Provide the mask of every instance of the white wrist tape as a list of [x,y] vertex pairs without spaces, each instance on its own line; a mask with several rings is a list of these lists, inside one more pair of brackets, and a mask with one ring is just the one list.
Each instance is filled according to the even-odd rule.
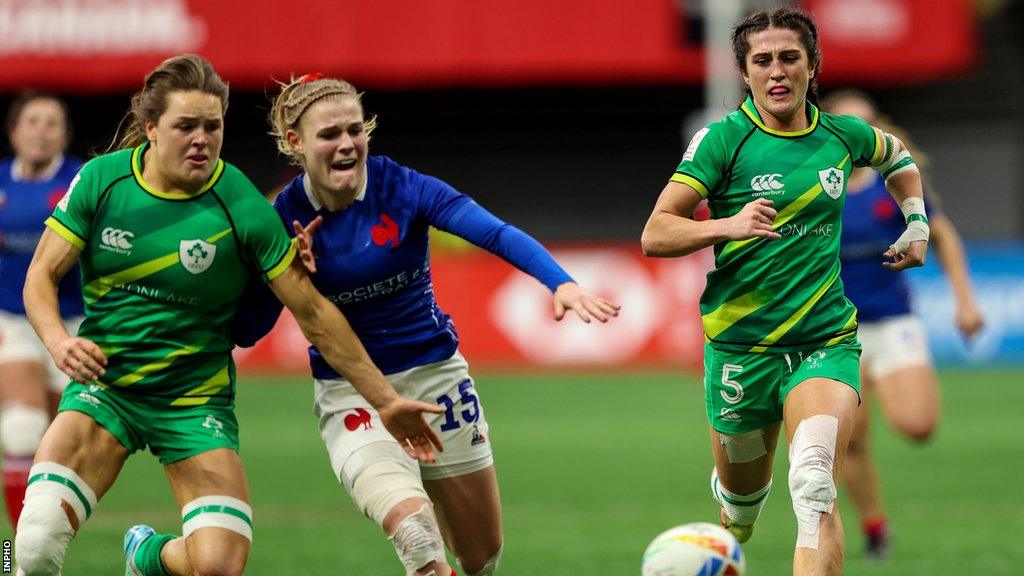
[[905,254],[912,242],[917,241],[929,241],[930,229],[923,199],[919,197],[910,197],[901,202],[900,207],[907,223],[907,228],[896,241],[893,245],[894,250],[899,254]]

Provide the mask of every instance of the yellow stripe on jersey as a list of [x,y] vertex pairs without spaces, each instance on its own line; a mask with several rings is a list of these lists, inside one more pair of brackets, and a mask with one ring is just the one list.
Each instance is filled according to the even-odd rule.
[[828,276],[822,284],[800,308],[785,321],[755,346],[750,349],[750,352],[764,352],[767,350],[766,346],[772,345],[788,332],[792,327],[805,317],[810,310],[836,282],[839,277],[840,267],[837,260]]
[[129,374],[123,376],[111,383],[111,386],[129,386],[138,382],[153,373],[165,368],[175,361],[178,357],[192,355],[197,353],[203,349],[209,339],[206,339],[198,343],[189,345],[174,351],[162,358],[141,367],[137,370]]
[[144,149],[148,146],[148,142],[135,148],[132,154],[131,163],[134,177],[139,186],[152,195],[162,199],[175,200],[186,200],[198,197],[211,188],[217,182],[224,170],[225,165],[222,159],[218,158],[217,162],[213,169],[209,178],[199,190],[193,193],[179,192],[166,192],[158,190],[144,180],[142,173],[142,164],[141,160]]
[[293,239],[287,251],[279,263],[269,270],[266,274],[267,282],[270,282],[283,273],[293,261],[297,252],[296,245],[296,241]]
[[[180,261],[179,251],[174,252],[124,270],[111,275],[98,278],[85,286],[83,290],[86,296],[95,299],[102,298],[115,287],[142,279],[172,266]],[[209,237],[205,241],[212,244],[232,232],[230,227]]]
[[58,220],[51,216],[47,218],[44,222],[45,225],[50,228],[56,233],[80,250],[84,250],[86,245],[85,241]]
[[230,379],[228,367],[226,366],[209,379],[190,391],[186,392],[184,396],[171,402],[171,406],[196,406],[206,404],[210,399],[210,397],[214,395],[230,384]]
[[687,185],[694,189],[702,198],[707,198],[709,193],[704,184],[697,179],[682,173],[674,173],[670,180],[671,182],[675,182]]
[[[782,209],[779,210],[773,223],[773,231],[776,231],[791,220],[824,190],[819,182],[814,186],[802,194],[795,200]],[[720,255],[723,258],[734,253],[738,250],[755,242],[764,238],[755,237],[744,240],[727,242]],[[837,168],[842,170],[851,157],[848,155],[838,164]]]
[[705,334],[713,339],[743,318],[759,309],[769,302],[771,297],[764,291],[759,289],[725,302],[713,311],[702,316]]
[[[849,319],[840,330],[840,334],[854,328],[857,324],[857,311],[854,309]],[[850,338],[851,334],[845,333],[833,338],[826,342],[825,346],[832,346],[839,343],[848,338]]]
[[884,160],[886,155],[885,153],[887,147],[885,141],[886,139],[880,129],[872,127],[872,130],[875,137],[875,149],[870,159],[869,165],[874,166],[880,163]]

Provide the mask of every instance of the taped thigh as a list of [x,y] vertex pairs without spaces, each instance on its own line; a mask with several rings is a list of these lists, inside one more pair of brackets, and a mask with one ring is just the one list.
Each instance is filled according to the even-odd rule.
[[11,404],[0,409],[0,435],[5,453],[13,457],[28,458],[33,456],[50,422],[47,412],[39,408],[18,404]]
[[798,524],[797,547],[818,549],[820,515],[832,512],[837,493],[833,475],[839,422],[837,418],[827,415],[816,415],[799,422],[789,449],[790,468],[789,482],[793,505]]
[[767,448],[764,438],[763,429],[758,429],[753,431],[737,435],[731,435],[719,432],[720,443],[725,447],[729,463],[738,464],[751,462],[767,454]]
[[387,514],[395,505],[409,498],[429,499],[424,489],[415,462],[409,458],[398,444],[381,442],[368,445],[357,451],[349,460],[358,459],[361,464],[351,476],[347,466],[342,471],[343,481],[357,507],[368,517],[381,526]]
[[252,510],[249,504],[239,499],[229,496],[213,495],[198,498],[185,505],[182,510],[183,537],[187,538],[194,532],[202,528],[218,528],[228,530],[239,534],[252,541],[253,537],[252,526]]

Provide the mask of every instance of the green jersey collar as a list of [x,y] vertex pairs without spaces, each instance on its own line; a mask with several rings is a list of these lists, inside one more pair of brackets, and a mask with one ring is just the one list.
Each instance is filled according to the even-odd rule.
[[775,136],[791,138],[804,136],[814,131],[818,124],[819,118],[819,109],[808,100],[806,103],[807,111],[807,115],[810,120],[809,126],[803,130],[795,131],[782,131],[769,128],[763,123],[750,94],[746,99],[740,108],[750,121],[763,131]]
[[200,189],[193,193],[175,192],[164,192],[157,189],[145,181],[142,174],[143,170],[142,161],[146,149],[150,146],[150,142],[145,142],[134,149],[132,155],[131,162],[133,174],[138,185],[150,194],[161,199],[174,200],[187,200],[195,198],[201,195],[211,188],[218,181],[224,170],[224,163],[222,159],[218,158],[217,162],[209,178]]

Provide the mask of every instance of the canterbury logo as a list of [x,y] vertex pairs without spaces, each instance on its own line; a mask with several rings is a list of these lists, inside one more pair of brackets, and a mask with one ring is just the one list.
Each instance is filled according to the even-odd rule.
[[783,189],[783,184],[777,180],[782,179],[782,174],[765,174],[756,176],[750,180],[750,186],[756,191],[762,192],[771,191],[775,191]]
[[128,250],[133,247],[131,241],[134,237],[134,233],[128,231],[107,227],[101,232],[101,241],[104,245],[124,250]]

